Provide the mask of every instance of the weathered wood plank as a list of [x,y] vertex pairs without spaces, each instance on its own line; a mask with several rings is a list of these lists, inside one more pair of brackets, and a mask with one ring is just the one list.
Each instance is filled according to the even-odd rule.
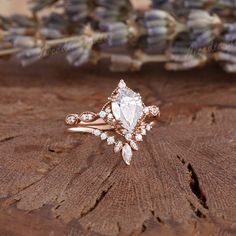
[[236,109],[236,80],[215,68],[184,73],[168,73],[149,65],[142,72],[125,75],[129,86],[139,91],[143,96],[146,104],[156,104],[161,106],[162,117],[157,128],[153,129],[141,145],[141,150],[137,152],[131,166],[125,166],[119,155],[113,154],[112,148],[103,143],[97,138],[90,135],[69,135],[64,133],[63,117],[68,113],[89,110],[98,112],[116,85],[119,79],[124,78],[124,74],[111,74],[102,67],[78,69],[70,67],[58,60],[40,63],[23,70],[13,62],[9,63],[1,62],[0,67],[0,192],[1,199],[0,235],[158,235],[225,235],[236,235],[236,150],[235,145]]

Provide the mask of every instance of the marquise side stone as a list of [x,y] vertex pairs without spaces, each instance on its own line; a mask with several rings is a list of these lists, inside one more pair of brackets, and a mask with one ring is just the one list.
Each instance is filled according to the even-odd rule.
[[130,165],[132,159],[133,153],[131,148],[129,144],[127,143],[123,146],[122,151],[122,155],[123,159],[127,165]]

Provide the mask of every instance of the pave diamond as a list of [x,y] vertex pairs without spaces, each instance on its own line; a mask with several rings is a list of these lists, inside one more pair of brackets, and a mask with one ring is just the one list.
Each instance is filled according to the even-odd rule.
[[135,137],[136,141],[143,141],[142,135],[141,134],[137,134]]
[[115,144],[114,151],[116,153],[117,153],[122,150],[123,145],[121,141],[119,141]]
[[149,131],[152,129],[152,125],[151,124],[147,124],[146,126],[146,130]]
[[140,96],[136,93],[130,89],[126,87],[121,87],[123,88],[120,88],[117,96],[113,102],[112,103],[112,111],[116,119],[120,121],[123,128],[125,128],[128,132],[133,133],[134,130],[139,120],[142,116],[143,114],[143,104]]
[[104,111],[101,111],[99,114],[99,115],[101,118],[105,118],[107,115],[108,114]]
[[114,118],[112,114],[110,114],[112,113],[108,114],[107,118],[110,120],[112,120]]
[[128,142],[129,141],[132,139],[132,134],[131,133],[127,133],[126,135],[125,133],[125,138]]
[[68,115],[66,118],[66,124],[70,125],[74,125],[76,123],[77,119],[77,115],[71,114],[73,115]]
[[107,144],[110,145],[114,144],[115,143],[115,139],[112,135],[112,137],[108,137],[107,140]]
[[149,108],[147,107],[146,106],[143,110],[144,113],[147,114],[149,113]]
[[93,131],[93,134],[98,137],[99,136],[101,135],[101,131],[97,129]]
[[87,121],[91,121],[93,118],[94,117],[93,114],[87,113],[83,113],[80,117],[81,120],[86,122]]
[[106,140],[108,137],[106,133],[102,133],[100,137],[101,137],[101,140]]
[[146,135],[146,131],[145,127],[143,128],[141,128],[141,135]]
[[151,106],[150,109],[151,112],[153,116],[161,115],[160,114],[160,112],[159,107],[155,106]]

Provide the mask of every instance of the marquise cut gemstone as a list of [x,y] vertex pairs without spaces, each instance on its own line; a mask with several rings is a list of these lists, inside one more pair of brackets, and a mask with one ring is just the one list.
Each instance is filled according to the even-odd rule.
[[120,121],[122,125],[122,127],[131,133],[132,133],[136,126],[138,121],[142,117],[143,113],[143,104],[140,96],[136,93],[130,89],[126,87],[118,89],[120,90],[116,98],[112,103],[112,111],[116,119]]
[[122,153],[123,159],[127,165],[130,165],[131,160],[133,155],[132,150],[129,144],[127,143],[123,146]]

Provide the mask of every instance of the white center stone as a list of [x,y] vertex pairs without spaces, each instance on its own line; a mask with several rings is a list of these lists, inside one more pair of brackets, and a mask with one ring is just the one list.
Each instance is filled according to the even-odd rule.
[[120,88],[119,93],[115,101],[112,102],[112,111],[116,119],[117,120],[121,121],[122,127],[128,131],[128,132],[132,133],[137,124],[138,120],[140,119],[143,114],[143,104],[140,96],[136,93],[130,89],[126,87],[122,88]]

